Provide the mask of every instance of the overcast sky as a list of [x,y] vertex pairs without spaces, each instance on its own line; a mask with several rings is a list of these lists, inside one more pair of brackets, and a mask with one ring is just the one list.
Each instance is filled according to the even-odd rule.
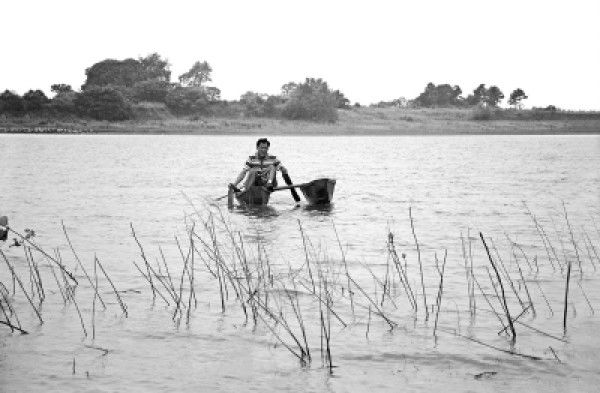
[[247,90],[278,95],[281,85],[289,81],[302,81],[306,77],[321,77],[333,88],[339,89],[353,102],[364,104],[401,97],[415,98],[428,82],[458,84],[465,96],[482,83],[499,86],[507,98],[514,88],[522,88],[530,98],[525,106],[545,106],[551,104],[567,109],[600,109],[600,0],[538,1],[463,1],[459,0],[421,1],[266,1],[262,0],[198,1],[134,1],[0,0],[2,35],[0,42],[0,90],[9,89],[22,94],[29,89],[49,90],[52,83],[68,83],[78,90],[85,79],[85,69],[106,58],[120,59],[143,56],[156,52],[170,61],[173,81],[197,60],[207,60],[213,69],[213,85],[221,89],[223,99],[236,99]]

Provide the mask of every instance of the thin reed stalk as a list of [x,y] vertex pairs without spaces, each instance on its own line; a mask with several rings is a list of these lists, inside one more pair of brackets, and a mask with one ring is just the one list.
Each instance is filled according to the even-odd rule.
[[332,224],[336,238],[340,251],[342,259],[344,266],[347,284],[347,287],[350,300],[350,304],[353,317],[354,319],[355,317],[354,299],[353,298],[354,294],[350,285],[349,274],[348,267],[344,251],[334,222],[332,220]]
[[571,272],[571,263],[572,262],[568,261],[567,268],[567,272],[565,290],[564,301],[563,322],[563,334],[566,335],[567,329],[567,321],[568,303],[568,299],[569,287]]
[[76,284],[78,284],[77,280],[72,273],[67,270],[61,263],[47,253],[40,247],[27,237],[26,237],[10,228],[11,227],[6,227],[10,232],[16,235],[24,242],[25,242],[42,254],[46,257],[51,261],[58,265],[61,270]]
[[426,293],[424,281],[423,265],[421,259],[421,255],[420,248],[415,231],[414,225],[414,221],[412,215],[412,209],[409,205],[409,215],[411,226],[411,228],[416,247],[418,260],[419,265],[422,288],[423,299],[425,311],[425,320],[427,321],[429,317],[429,313],[427,303]]
[[155,287],[153,283],[152,276],[150,272],[151,267],[147,259],[143,248],[140,242],[137,237],[132,223],[130,221],[130,227],[132,235],[134,239],[137,244],[140,251],[140,256],[141,256],[143,261],[144,261],[147,272],[147,279],[149,282],[152,290],[153,298],[153,304],[154,304],[156,297],[156,291]]
[[435,337],[436,333],[438,322],[439,314],[441,307],[442,297],[443,293],[444,275],[447,256],[447,250],[446,248],[444,255],[440,276],[440,283],[438,289],[438,293],[436,303],[436,313],[433,334]]
[[95,262],[101,270],[104,275],[111,286],[119,304],[122,310],[125,315],[125,317],[128,317],[127,307],[126,306],[118,292],[113,282],[100,262],[100,261],[95,255]]
[[103,310],[107,308],[104,302],[92,280],[86,270],[83,264],[79,258],[76,252],[68,235],[64,222],[61,221],[62,226],[65,237],[74,256],[78,264],[81,268],[86,278],[90,284],[98,298],[103,307]]
[[512,336],[512,343],[514,344],[516,341],[516,332],[513,325],[506,299],[505,295],[504,286],[503,286],[499,271],[495,265],[489,250],[482,233],[480,231],[480,237],[483,243],[491,265],[494,270],[496,274],[497,279],[500,286],[502,295],[503,307],[505,311],[508,323],[511,330]]
[[34,305],[32,300],[30,296],[28,294],[21,280],[20,279],[16,274],[13,267],[9,262],[5,254],[0,249],[0,254],[1,254],[11,273],[16,280],[23,292],[29,303],[33,309],[40,322],[40,325],[44,323],[40,313],[36,306]]

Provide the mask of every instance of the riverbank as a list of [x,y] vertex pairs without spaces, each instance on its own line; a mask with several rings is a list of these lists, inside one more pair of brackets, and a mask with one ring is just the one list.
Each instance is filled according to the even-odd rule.
[[0,133],[61,134],[81,133],[106,134],[242,135],[432,135],[459,135],[463,134],[482,135],[555,135],[578,134],[600,134],[600,112],[564,112],[539,116],[539,112],[525,111],[503,111],[501,116],[497,116],[484,120],[474,120],[478,115],[471,109],[450,109],[368,108],[355,108],[350,110],[339,110],[339,122],[332,124],[264,118],[235,118],[207,117],[144,119],[116,122],[75,119],[61,120],[38,118],[0,118]]

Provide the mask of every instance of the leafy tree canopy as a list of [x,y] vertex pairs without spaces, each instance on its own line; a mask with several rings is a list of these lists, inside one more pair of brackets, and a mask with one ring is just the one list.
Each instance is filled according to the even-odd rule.
[[51,87],[51,91],[56,94],[65,93],[67,93],[73,91],[71,85],[67,84],[61,84],[63,83],[59,84],[52,84]]
[[329,88],[326,82],[321,79],[310,78],[306,78],[305,82],[298,84],[292,92],[283,109],[282,115],[289,119],[302,119],[306,120],[334,122],[337,120],[338,116],[336,108],[338,103],[335,95]]
[[38,111],[42,109],[49,101],[49,100],[43,91],[39,90],[30,90],[23,95],[23,99],[25,106],[25,110],[30,111]]
[[151,55],[137,59],[130,58],[122,60],[107,59],[96,63],[86,70],[86,81],[82,88],[84,90],[92,86],[106,86],[110,85],[117,86],[133,87],[138,82],[155,79],[168,82],[170,79],[170,73],[168,61],[162,58],[156,52]]
[[508,100],[509,105],[516,107],[520,107],[521,105],[521,101],[528,98],[528,97],[525,93],[521,88],[517,88],[510,94],[509,101]]
[[133,116],[131,105],[123,94],[118,88],[107,86],[91,86],[76,96],[74,103],[78,114],[100,120],[110,120],[114,121],[131,119]]
[[202,62],[196,61],[189,71],[179,76],[179,81],[183,86],[194,87],[201,87],[203,83],[207,82],[212,80],[210,75],[212,71],[212,69],[206,61]]
[[6,89],[0,96],[0,112],[9,113],[9,114],[18,115],[23,113],[25,109],[25,106],[23,98],[17,94],[12,92]]
[[418,106],[427,107],[439,107],[456,106],[462,104],[462,100],[460,96],[462,94],[462,90],[458,85],[452,86],[448,84],[441,84],[437,86],[431,82],[427,84],[424,92],[419,95],[413,102]]

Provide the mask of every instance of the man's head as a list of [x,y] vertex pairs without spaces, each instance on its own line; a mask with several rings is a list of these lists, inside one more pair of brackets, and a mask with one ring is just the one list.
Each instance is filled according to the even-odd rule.
[[261,157],[265,157],[267,155],[269,147],[270,147],[270,143],[267,138],[261,138],[257,140],[256,145],[257,151],[257,155]]

